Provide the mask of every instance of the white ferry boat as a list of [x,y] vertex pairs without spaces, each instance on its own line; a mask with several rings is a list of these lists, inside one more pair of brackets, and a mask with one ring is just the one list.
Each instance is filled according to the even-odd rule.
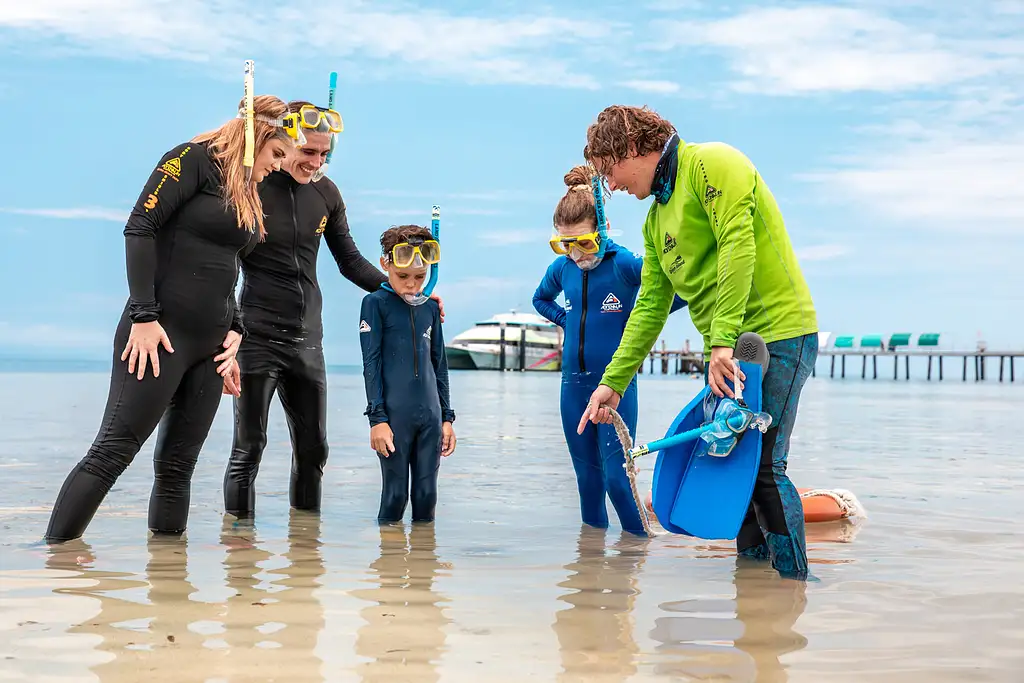
[[[449,369],[489,370],[519,370],[560,372],[563,332],[561,328],[539,315],[513,312],[498,314],[487,320],[478,322],[471,328],[459,334],[445,345]],[[521,357],[521,346],[526,355]],[[504,348],[504,362],[501,356]]]

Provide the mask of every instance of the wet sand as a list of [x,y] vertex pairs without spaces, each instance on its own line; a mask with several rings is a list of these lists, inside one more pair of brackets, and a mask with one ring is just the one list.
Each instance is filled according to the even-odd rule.
[[[1024,397],[1018,385],[811,381],[801,409],[789,472],[798,486],[847,488],[858,496],[870,515],[863,524],[809,524],[808,551],[817,582],[781,580],[766,564],[737,560],[732,544],[663,535],[650,540],[620,534],[613,510],[608,531],[582,528],[557,411],[557,377],[458,373],[452,378],[460,449],[443,463],[437,523],[378,527],[379,468],[367,445],[359,375],[331,375],[330,453],[322,515],[289,511],[287,430],[276,402],[260,476],[255,526],[221,514],[220,483],[230,443],[231,407],[226,399],[196,471],[189,531],[184,539],[151,538],[146,528],[152,443],[118,482],[82,540],[50,548],[40,543],[53,497],[95,433],[107,383],[103,374],[0,374],[0,676],[0,682],[446,681],[759,681],[1019,681],[1024,660],[1024,535],[1017,520],[1024,516],[1024,460],[1008,430]],[[641,380],[641,440],[656,438],[699,385],[683,378]],[[654,460],[642,462],[641,487],[648,488]]]

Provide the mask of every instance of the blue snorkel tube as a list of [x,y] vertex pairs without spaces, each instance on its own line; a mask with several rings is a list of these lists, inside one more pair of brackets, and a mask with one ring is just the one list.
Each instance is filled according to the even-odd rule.
[[[313,182],[317,182],[325,176],[335,148],[337,134],[332,133],[330,148],[324,163],[317,171],[312,178]],[[334,109],[335,98],[337,86],[338,76],[337,72],[332,71],[330,75],[328,105],[327,109]]]
[[[439,263],[430,264],[431,273],[427,283],[423,291],[422,295],[427,298],[431,296],[438,278],[438,273]],[[432,211],[431,232],[434,240],[439,242],[440,209],[438,205],[432,205]]]
[[592,191],[594,196],[598,232],[600,239],[599,249],[596,255],[598,259],[602,259],[605,254],[606,245],[608,238],[607,227],[603,199],[602,187],[600,177],[597,173],[594,173],[591,178]]

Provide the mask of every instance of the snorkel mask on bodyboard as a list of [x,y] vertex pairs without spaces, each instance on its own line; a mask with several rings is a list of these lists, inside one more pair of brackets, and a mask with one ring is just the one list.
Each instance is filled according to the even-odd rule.
[[[418,294],[403,294],[401,298],[411,305],[418,306],[427,302],[430,298],[438,278],[438,266],[440,258],[439,233],[439,221],[440,207],[434,204],[432,211],[431,231],[432,239],[411,238],[407,242],[399,243],[392,248],[391,253],[386,255],[393,265],[398,268],[419,267],[427,267],[430,272],[427,282],[423,290]],[[394,291],[387,282],[381,285],[389,290]]]

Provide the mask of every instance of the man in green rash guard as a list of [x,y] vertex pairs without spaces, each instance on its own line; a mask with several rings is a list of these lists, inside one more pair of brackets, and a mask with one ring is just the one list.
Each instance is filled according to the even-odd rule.
[[750,330],[766,341],[771,359],[762,383],[763,409],[772,416],[772,426],[763,436],[762,458],[750,507],[736,541],[739,555],[769,560],[780,574],[800,579],[808,578],[802,506],[798,492],[786,474],[788,450],[801,391],[818,357],[817,322],[814,306],[775,199],[751,161],[738,150],[723,143],[683,143],[670,123],[645,107],[610,106],[588,128],[584,155],[604,177],[610,190],[623,190],[641,200],[655,196],[643,228],[645,252],[639,295],[621,341],[579,423],[580,434],[588,422],[611,422],[607,407],[616,408],[622,394],[661,333],[675,295],[689,302],[690,317],[703,339],[707,382],[716,396],[733,396],[724,379],[735,380],[731,361],[737,336]]

